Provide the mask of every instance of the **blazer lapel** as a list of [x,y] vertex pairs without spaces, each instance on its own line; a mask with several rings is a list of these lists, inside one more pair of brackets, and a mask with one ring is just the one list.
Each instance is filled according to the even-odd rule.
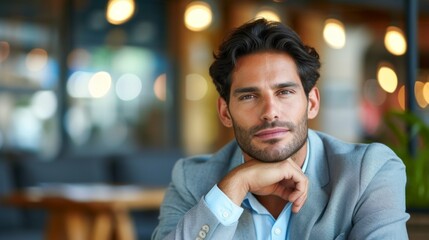
[[240,217],[237,229],[236,234],[234,237],[234,239],[252,240],[256,240],[256,231],[254,225],[253,218],[251,212],[247,209],[245,209]]
[[304,205],[298,213],[292,215],[290,229],[290,239],[309,239],[311,231],[316,221],[323,212],[328,201],[328,197],[323,188],[329,181],[329,171],[326,156],[324,152],[323,143],[316,133],[309,129],[309,137],[310,153],[308,165],[306,173],[309,179],[309,190],[307,199]]

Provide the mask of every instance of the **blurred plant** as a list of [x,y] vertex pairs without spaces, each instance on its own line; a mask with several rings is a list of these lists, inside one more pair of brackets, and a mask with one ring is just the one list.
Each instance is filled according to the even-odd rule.
[[[387,143],[403,161],[406,166],[407,177],[406,196],[407,207],[413,209],[429,209],[429,126],[414,113],[399,111],[389,111],[384,115],[385,122],[393,135],[393,138],[389,138]],[[414,152],[409,150],[409,141],[414,138],[417,140]],[[405,129],[408,125],[410,129],[408,133]]]

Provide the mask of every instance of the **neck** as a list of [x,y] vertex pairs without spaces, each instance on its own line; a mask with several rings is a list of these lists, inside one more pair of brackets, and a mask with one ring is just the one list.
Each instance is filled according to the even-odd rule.
[[288,201],[281,198],[273,195],[265,196],[261,196],[255,195],[256,199],[266,208],[275,219],[277,219],[280,214],[288,202]]
[[304,163],[307,153],[307,140],[303,145],[296,153],[291,156],[292,160],[301,168],[303,167]]

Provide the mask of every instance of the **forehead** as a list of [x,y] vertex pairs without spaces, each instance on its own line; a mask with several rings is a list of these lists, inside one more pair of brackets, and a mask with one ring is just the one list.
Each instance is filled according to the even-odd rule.
[[260,52],[243,56],[239,58],[232,73],[232,80],[231,87],[237,87],[245,85],[250,85],[271,82],[295,82],[301,85],[295,62],[289,54],[277,52]]

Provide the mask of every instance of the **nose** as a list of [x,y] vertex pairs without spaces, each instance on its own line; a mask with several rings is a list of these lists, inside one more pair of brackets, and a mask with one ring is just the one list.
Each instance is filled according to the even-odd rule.
[[261,120],[265,121],[270,122],[278,120],[279,117],[278,112],[278,107],[273,97],[265,97],[263,103],[262,109]]

